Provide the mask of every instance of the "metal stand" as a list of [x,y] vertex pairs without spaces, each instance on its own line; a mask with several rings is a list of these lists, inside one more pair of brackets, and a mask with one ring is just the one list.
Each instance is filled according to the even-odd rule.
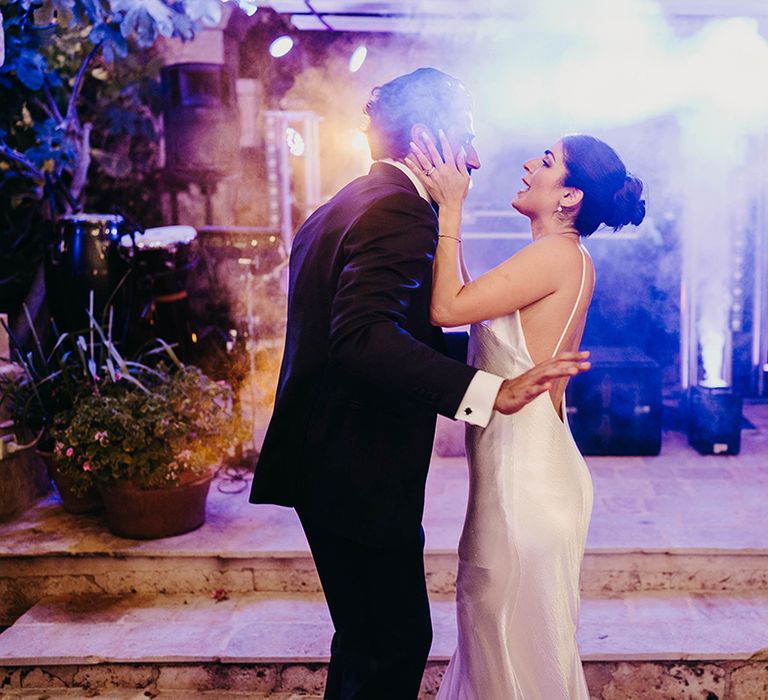
[[[295,224],[292,209],[293,204],[299,205],[301,218],[305,218],[321,203],[320,180],[320,143],[319,126],[321,119],[312,111],[267,111],[265,115],[266,135],[266,158],[269,204],[269,225],[280,230],[286,250],[290,250]],[[293,170],[291,163],[291,154],[286,136],[289,128],[295,128],[303,140],[304,150],[302,156],[304,160],[303,197],[298,203],[294,195]]]

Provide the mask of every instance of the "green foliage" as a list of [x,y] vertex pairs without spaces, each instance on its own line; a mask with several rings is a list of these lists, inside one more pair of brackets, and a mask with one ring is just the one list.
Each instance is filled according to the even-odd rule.
[[[90,369],[103,364],[107,351],[104,343],[94,344],[91,359],[83,351],[82,345],[86,336],[64,333],[56,339],[51,350],[45,351],[37,336],[32,351],[25,351],[11,334],[11,359],[23,369],[19,376],[0,376],[0,404],[6,405],[9,416],[13,419],[18,438],[24,441],[36,439],[43,448],[50,446],[49,430],[56,414],[70,411],[78,399],[91,393],[96,387],[96,381]],[[29,313],[25,306],[30,327],[34,329]]]
[[83,118],[92,123],[91,148],[92,159],[89,182],[84,191],[84,208],[88,211],[112,212],[117,207],[145,226],[164,224],[159,193],[163,189],[160,146],[162,133],[161,97],[159,74],[163,62],[152,48],[140,52],[130,53],[126,58],[104,72],[105,78],[88,82],[80,100],[80,110]]
[[126,479],[143,486],[174,485],[183,472],[200,473],[221,461],[227,451],[243,442],[247,437],[230,385],[209,379],[200,369],[182,364],[170,346],[161,340],[132,359],[125,357],[111,340],[110,323],[101,328],[92,317],[89,327],[81,332],[61,334],[47,353],[37,339],[33,351],[26,352],[12,339],[12,359],[20,365],[24,373],[14,378],[0,376],[0,403],[6,403],[20,438],[41,440],[40,447],[53,448],[59,468],[74,479],[77,488],[83,491],[94,482]]
[[[90,128],[105,129],[107,134],[136,135],[145,139],[158,137],[157,129],[147,124],[158,119],[157,100],[147,100],[148,82],[156,79],[159,68],[157,57],[147,52],[159,35],[191,38],[195,24],[184,2],[168,4],[159,0],[49,0],[35,4],[28,0],[0,0],[6,39],[5,63],[0,69],[0,89],[7,98],[0,109],[0,155],[4,173],[24,174],[38,192],[47,185],[56,208],[72,207],[66,196],[78,201],[85,183],[91,154],[89,140]],[[217,0],[205,0],[206,6],[212,4],[218,8]],[[189,7],[199,13],[198,1]],[[114,126],[118,121],[122,124],[117,133]]]
[[98,394],[93,394],[80,400],[71,411],[55,416],[52,434],[55,440],[54,457],[60,470],[72,477],[78,489],[105,482],[127,480],[141,487],[159,487],[175,485],[183,473],[202,474],[221,461],[243,438],[231,388],[208,378],[198,368],[183,366],[172,371],[164,364],[142,378],[149,391],[119,383],[109,385]]
[[159,180],[158,152],[160,117],[157,79],[160,63],[152,48],[158,36],[191,38],[199,23],[218,23],[221,10],[217,0],[0,0],[5,36],[5,63],[0,68],[0,305],[13,313],[23,298],[43,254],[51,218],[83,208],[111,213],[117,206],[147,226],[161,223],[156,186]]

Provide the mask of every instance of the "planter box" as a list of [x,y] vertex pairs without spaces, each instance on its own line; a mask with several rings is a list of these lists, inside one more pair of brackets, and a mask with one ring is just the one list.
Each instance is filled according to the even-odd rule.
[[[7,520],[20,513],[49,492],[50,488],[50,482],[45,465],[33,449],[16,452],[0,462],[0,521]],[[21,370],[16,364],[0,364],[0,373],[11,377],[20,374]],[[0,412],[0,422],[9,419],[5,412]],[[0,429],[0,436],[10,433],[12,429]]]
[[35,503],[42,497],[49,493],[51,486],[46,466],[34,450],[30,449],[13,454],[4,460],[0,461],[0,521],[8,520],[22,512]]

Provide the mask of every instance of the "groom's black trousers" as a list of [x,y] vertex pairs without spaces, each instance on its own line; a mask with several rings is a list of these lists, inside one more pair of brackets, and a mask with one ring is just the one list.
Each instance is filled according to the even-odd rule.
[[356,542],[316,524],[299,513],[318,571],[335,629],[331,647],[331,659],[324,698],[328,700],[416,700],[432,640],[432,633],[423,559],[423,530],[416,531],[410,544],[387,547],[376,547]]

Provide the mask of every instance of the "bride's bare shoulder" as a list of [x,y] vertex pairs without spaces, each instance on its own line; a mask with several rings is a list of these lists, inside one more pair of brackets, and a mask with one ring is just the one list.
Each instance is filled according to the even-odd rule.
[[531,265],[544,266],[550,269],[563,267],[568,268],[581,259],[580,247],[577,242],[562,235],[556,234],[551,234],[537,239],[528,244],[512,257]]

